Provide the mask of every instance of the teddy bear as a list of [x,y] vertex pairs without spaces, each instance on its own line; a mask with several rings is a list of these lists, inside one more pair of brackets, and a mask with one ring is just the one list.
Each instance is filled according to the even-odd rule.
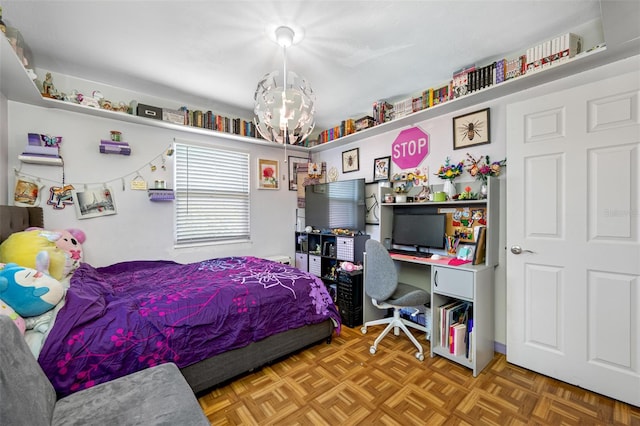
[[43,263],[47,263],[49,267],[47,273],[56,279],[61,280],[67,276],[79,266],[83,257],[82,244],[85,240],[85,234],[81,230],[75,229],[49,231],[41,228],[30,228],[24,231],[11,234],[0,246],[0,263],[15,263],[21,266],[40,270],[36,264],[38,259]]
[[[56,279],[40,270],[25,267],[12,263],[0,264],[0,299],[12,308],[19,316],[26,317],[40,315],[50,310],[61,301],[64,296],[65,290],[62,284]],[[38,266],[43,269],[47,266],[40,257]]]

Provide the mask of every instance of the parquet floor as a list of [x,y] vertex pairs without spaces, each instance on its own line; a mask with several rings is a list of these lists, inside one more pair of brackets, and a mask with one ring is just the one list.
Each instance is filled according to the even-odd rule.
[[390,335],[384,339],[375,355],[369,353],[370,346],[382,327],[371,327],[366,335],[361,335],[359,327],[352,329],[344,327],[341,335],[333,338],[332,344],[321,343],[243,377],[198,398],[201,406],[213,425],[487,425],[640,425],[640,409],[521,368],[507,363],[504,355],[496,354],[494,361],[475,379],[471,371],[440,357],[429,358],[427,341],[425,345],[426,358],[421,364],[414,356],[414,350],[407,337]]

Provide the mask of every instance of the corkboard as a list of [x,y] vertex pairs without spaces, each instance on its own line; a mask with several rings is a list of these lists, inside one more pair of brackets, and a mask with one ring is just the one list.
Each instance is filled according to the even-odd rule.
[[477,235],[475,228],[479,226],[486,226],[486,207],[470,207],[443,208],[439,208],[439,213],[444,213],[446,216],[446,234],[450,236],[457,235],[460,237],[460,243],[475,243],[474,235]]

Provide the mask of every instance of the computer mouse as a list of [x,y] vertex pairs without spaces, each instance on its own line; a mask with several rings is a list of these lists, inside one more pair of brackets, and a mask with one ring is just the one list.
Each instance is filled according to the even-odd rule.
[[431,259],[436,260],[441,259],[441,256],[437,254],[435,254],[431,256]]

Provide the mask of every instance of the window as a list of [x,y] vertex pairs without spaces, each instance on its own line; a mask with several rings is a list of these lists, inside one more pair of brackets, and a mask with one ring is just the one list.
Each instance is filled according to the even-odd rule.
[[175,148],[176,156],[175,160],[176,168],[175,176],[176,238],[176,245],[245,240],[250,239],[250,219],[249,215],[250,193],[249,154],[233,151],[176,143]]

